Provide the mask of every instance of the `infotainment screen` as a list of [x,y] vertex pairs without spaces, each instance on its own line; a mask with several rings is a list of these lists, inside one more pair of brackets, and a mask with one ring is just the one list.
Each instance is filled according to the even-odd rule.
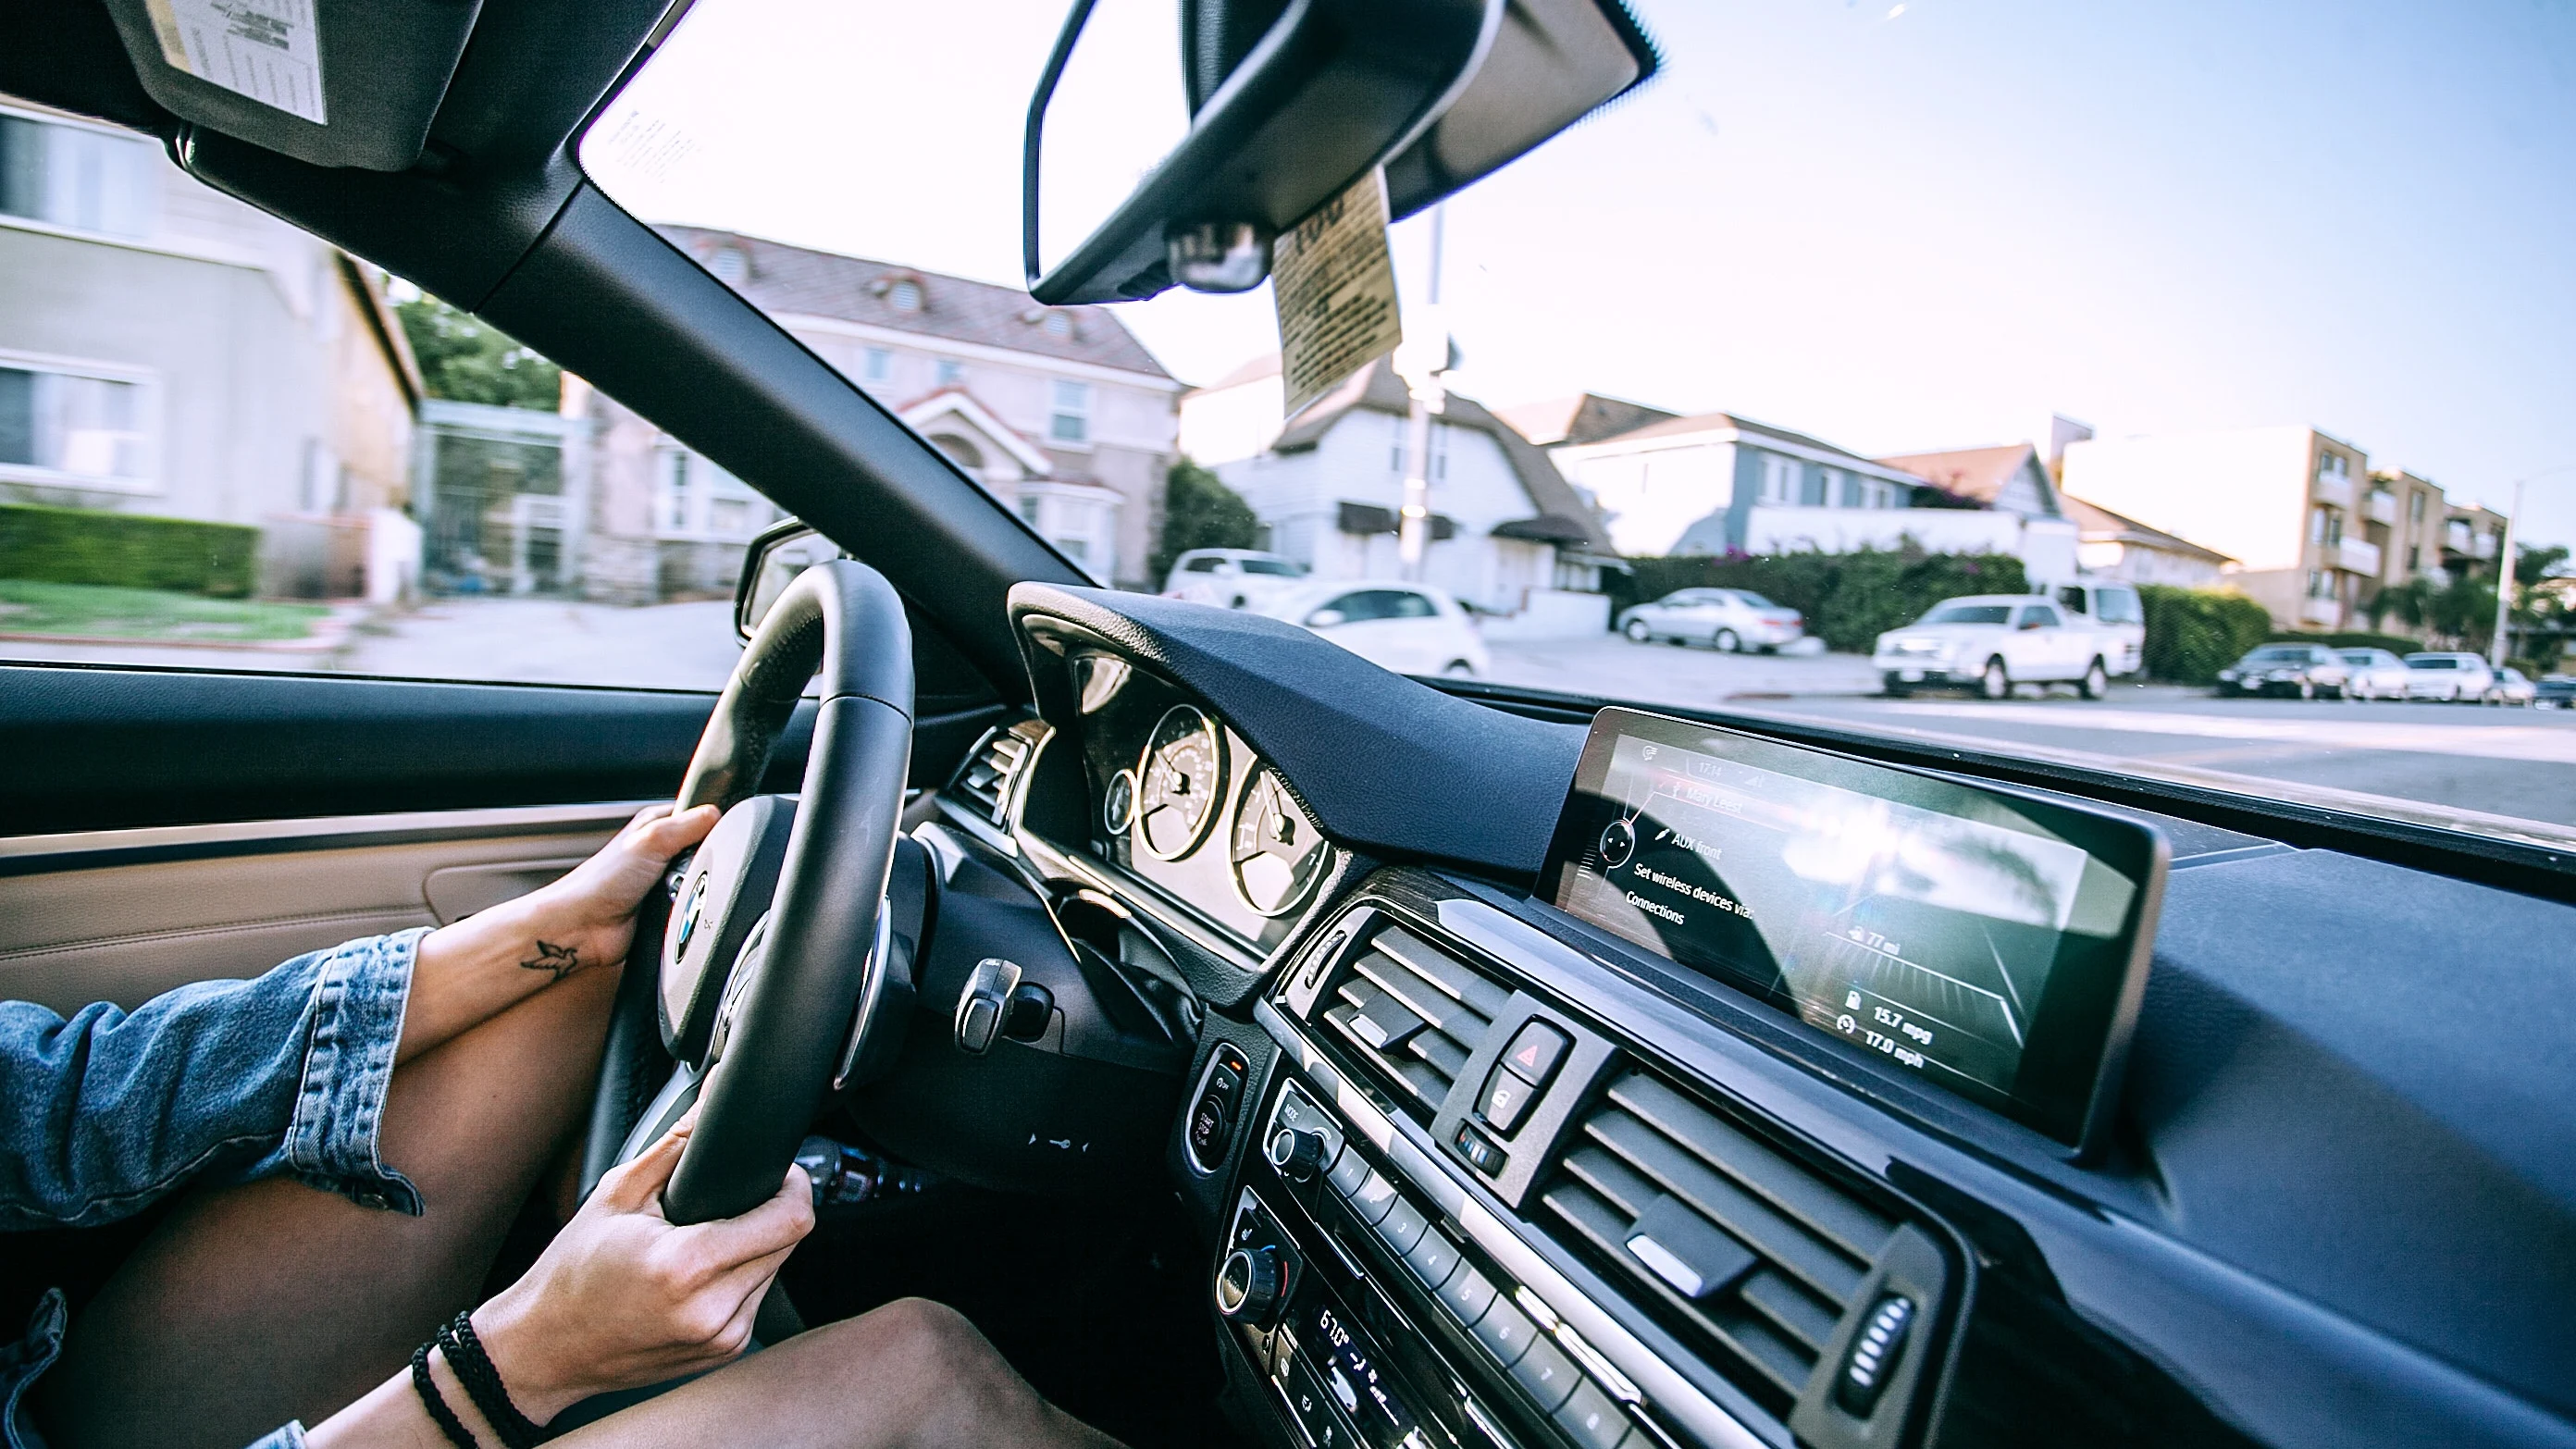
[[1542,893],[1562,910],[1757,997],[1928,1082],[2016,1119],[2070,1146],[2083,1147],[2106,1107],[2142,986],[2168,851],[2160,834],[2144,822],[1678,719],[1608,708],[1596,716],[1542,874]]

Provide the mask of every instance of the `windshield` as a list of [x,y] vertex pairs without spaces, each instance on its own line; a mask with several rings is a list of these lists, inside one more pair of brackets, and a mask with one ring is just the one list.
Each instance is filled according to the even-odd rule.
[[[2576,460],[2576,432],[2548,401],[2576,394],[2576,359],[2561,344],[2576,292],[2558,240],[2576,233],[2576,116],[2558,71],[2576,48],[2576,13],[2559,6],[2357,12],[2311,0],[2191,14],[2041,4],[1708,5],[1634,0],[1665,61],[1647,86],[1389,235],[1405,332],[1447,331],[1457,356],[1416,458],[1406,385],[1379,363],[1285,419],[1272,289],[1050,310],[1028,300],[1019,257],[1025,107],[1064,17],[1063,1],[700,0],[589,131],[580,160],[603,191],[744,294],[993,493],[997,504],[1104,585],[1160,591],[1187,548],[1265,549],[1325,583],[1430,582],[1480,615],[1495,680],[1660,706],[1754,712],[2509,833],[2576,823],[2576,722],[2564,712],[2447,712],[2381,692],[2347,706],[2222,688],[2217,674],[2267,640],[2488,652],[2506,555],[2520,566],[2502,653],[2553,671],[2575,633],[2559,575],[2576,528],[2576,472],[2535,480],[2506,540],[2515,481]],[[1133,7],[1102,3],[1104,37],[1067,76],[1063,135],[1178,132],[1177,65]],[[1879,639],[1907,623],[2007,625],[2006,604],[1943,605],[1959,595],[2069,596],[2095,608],[1999,644],[1994,661],[1882,657]],[[1426,480],[1430,543],[1408,557],[1400,520],[1409,473]],[[1696,589],[1799,616],[1636,608],[1700,602]]]
[[1240,562],[1241,571],[1248,574],[1294,577],[1301,571],[1292,564],[1270,559],[1248,558]]
[[2252,664],[2281,663],[2308,663],[2315,657],[2309,649],[2301,647],[2257,649],[2246,656],[2246,662]]
[[1995,604],[1953,604],[1935,608],[1920,621],[1928,625],[1954,624],[1965,625],[2000,625],[2006,623],[2011,613],[2011,606]]

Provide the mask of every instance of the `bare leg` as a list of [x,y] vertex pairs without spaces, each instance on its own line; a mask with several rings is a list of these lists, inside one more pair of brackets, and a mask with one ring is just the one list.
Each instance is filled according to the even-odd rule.
[[382,1131],[382,1157],[419,1187],[427,1210],[421,1218],[364,1208],[287,1179],[194,1193],[151,1235],[74,1323],[62,1362],[40,1382],[40,1420],[66,1449],[137,1443],[234,1449],[292,1418],[316,1423],[396,1372],[442,1321],[474,1300],[517,1211],[578,1122],[594,1081],[616,972],[591,970],[546,990],[402,1066],[392,1081]]
[[567,1449],[611,1449],[672,1444],[757,1444],[769,1449],[895,1449],[899,1446],[1114,1446],[1114,1441],[1045,1403],[968,1321],[949,1308],[920,1299],[906,1299],[848,1320],[818,1328],[558,1440]]

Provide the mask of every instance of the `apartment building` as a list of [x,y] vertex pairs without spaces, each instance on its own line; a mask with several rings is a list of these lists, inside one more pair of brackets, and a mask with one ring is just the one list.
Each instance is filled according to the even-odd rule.
[[2179,535],[2239,561],[2228,582],[2263,603],[2281,628],[2330,630],[2365,627],[2369,602],[2382,589],[2433,567],[2436,550],[2456,540],[2472,562],[2485,518],[2484,509],[2461,530],[2449,526],[2463,510],[2446,507],[2440,487],[2406,472],[2371,475],[2364,450],[2305,425],[2077,441],[2064,451],[2064,490],[2165,533]]

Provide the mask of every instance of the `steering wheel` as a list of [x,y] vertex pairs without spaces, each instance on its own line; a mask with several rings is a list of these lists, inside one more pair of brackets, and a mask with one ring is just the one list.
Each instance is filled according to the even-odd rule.
[[[890,987],[883,904],[906,786],[914,711],[911,635],[899,596],[877,571],[850,560],[833,560],[810,567],[788,586],[761,622],[716,705],[685,775],[675,807],[723,806],[721,822],[679,869],[654,969],[634,951],[602,1069],[584,1182],[639,1153],[694,1103],[700,1114],[662,1199],[667,1218],[680,1224],[736,1216],[775,1195],[824,1090],[867,1075],[899,1046],[903,1012],[885,1007]],[[822,694],[799,796],[756,795],[774,746],[819,668]],[[650,1054],[650,1018],[675,1065],[668,1081],[638,1119],[630,1114],[635,1059]]]

